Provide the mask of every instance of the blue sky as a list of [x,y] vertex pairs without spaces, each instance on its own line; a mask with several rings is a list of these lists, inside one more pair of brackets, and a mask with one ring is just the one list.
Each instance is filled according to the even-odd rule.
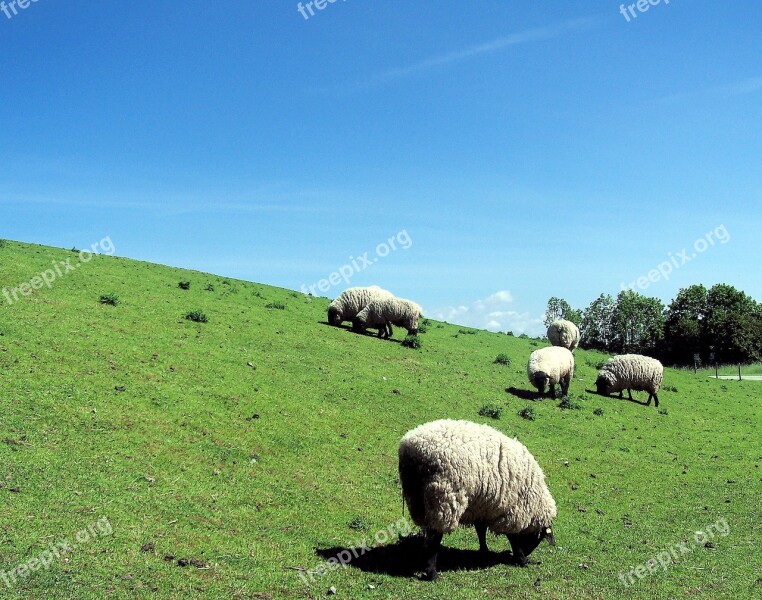
[[[762,227],[762,3],[665,0],[627,22],[617,2],[400,2],[336,1],[305,20],[294,1],[148,2],[40,1],[0,17],[0,216],[0,237],[64,247],[85,247],[109,235],[120,255],[296,289],[313,285],[365,253],[370,264],[349,276],[350,285],[377,284],[421,303],[428,315],[474,326],[538,334],[545,303],[554,294],[581,308],[603,292],[612,294],[688,248],[690,260],[638,291],[667,300],[686,284],[727,282],[762,300],[759,272]],[[379,258],[376,249],[397,235],[411,242]],[[321,294],[333,297],[345,287],[344,280]]]

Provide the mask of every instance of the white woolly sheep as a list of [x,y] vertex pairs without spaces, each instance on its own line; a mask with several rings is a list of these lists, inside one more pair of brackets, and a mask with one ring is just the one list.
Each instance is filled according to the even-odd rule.
[[652,398],[655,402],[655,407],[659,406],[658,394],[663,378],[663,367],[660,361],[650,357],[634,354],[626,354],[613,357],[606,362],[600,371],[596,383],[597,392],[605,396],[619,391],[619,397],[623,399],[623,390],[627,389],[629,398],[632,401],[631,390],[646,391],[650,394],[646,405],[650,405]]
[[580,340],[580,333],[579,329],[573,322],[562,319],[558,319],[549,326],[547,332],[547,338],[553,346],[565,347],[573,352],[578,347]]
[[[340,326],[343,321],[352,321],[358,313],[374,300],[378,299],[395,298],[392,293],[378,286],[374,285],[367,287],[357,287],[349,288],[340,294],[328,307],[328,323],[335,326]],[[385,327],[383,332],[379,331],[379,335],[386,332]]]
[[399,446],[399,471],[403,494],[412,520],[424,531],[426,563],[424,574],[429,580],[437,577],[436,562],[443,534],[452,532],[460,525],[474,525],[479,539],[480,552],[487,553],[486,530],[507,536],[512,548],[514,561],[522,567],[528,564],[527,558],[543,539],[554,545],[552,523],[557,514],[556,504],[546,484],[543,471],[527,448],[516,439],[511,439],[491,427],[466,421],[440,420],[419,426],[405,434]]
[[384,332],[382,328],[386,327],[385,337],[390,337],[393,333],[392,324],[406,328],[410,336],[418,333],[418,324],[422,311],[421,307],[414,302],[400,298],[393,297],[391,298],[375,299],[359,312],[353,320],[353,329],[364,334],[367,328],[380,328],[380,335]]
[[555,385],[560,383],[563,396],[567,395],[570,383],[573,377],[575,364],[573,354],[566,348],[558,346],[549,346],[532,352],[527,365],[527,373],[529,381],[538,391],[541,396],[545,393],[545,388],[549,386],[550,395],[555,398]]

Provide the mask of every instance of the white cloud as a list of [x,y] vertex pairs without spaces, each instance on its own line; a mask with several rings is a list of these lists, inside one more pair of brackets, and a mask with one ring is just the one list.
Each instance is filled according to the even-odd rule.
[[534,317],[528,312],[521,312],[513,308],[514,298],[510,291],[504,290],[495,293],[483,299],[478,299],[469,304],[454,306],[448,306],[426,312],[426,316],[436,320],[492,331],[511,331],[517,334],[526,333],[533,336],[544,336],[545,330],[541,317]]

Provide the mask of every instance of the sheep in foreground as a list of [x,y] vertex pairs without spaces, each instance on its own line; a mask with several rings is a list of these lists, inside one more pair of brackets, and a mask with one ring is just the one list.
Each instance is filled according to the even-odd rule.
[[335,326],[340,326],[343,321],[352,321],[358,313],[374,300],[394,298],[392,293],[378,286],[374,285],[369,287],[357,287],[349,288],[340,294],[328,307],[328,323]]
[[557,514],[556,504],[546,484],[543,471],[527,448],[516,439],[511,439],[491,427],[466,421],[440,420],[419,426],[405,434],[399,446],[399,471],[403,494],[412,520],[424,531],[426,563],[424,574],[429,580],[437,577],[437,556],[443,534],[452,532],[460,525],[475,525],[481,553],[487,553],[486,530],[506,535],[511,545],[514,561],[522,567],[528,564],[527,558],[543,539],[555,546],[552,523]]
[[566,348],[558,346],[549,346],[532,352],[527,365],[527,373],[529,381],[538,391],[541,396],[548,386],[551,396],[555,398],[555,385],[560,383],[563,396],[568,394],[569,386],[574,373],[575,362],[573,354]]
[[562,319],[558,319],[549,326],[547,332],[547,338],[553,346],[565,347],[573,352],[578,347],[580,340],[580,333],[579,329],[573,322]]
[[353,320],[353,327],[356,332],[365,333],[367,328],[380,328],[379,338],[384,332],[382,328],[386,327],[385,337],[390,337],[393,333],[392,324],[405,328],[411,336],[418,333],[418,324],[422,311],[419,305],[409,300],[393,297],[374,300],[358,313]]
[[655,402],[655,407],[659,406],[658,394],[663,378],[663,367],[660,361],[650,357],[634,354],[627,354],[613,357],[606,362],[600,371],[596,382],[597,394],[608,395],[619,391],[619,397],[623,399],[623,390],[627,389],[629,398],[632,401],[631,390],[642,391],[647,391],[649,395],[647,405],[650,405],[652,398]]

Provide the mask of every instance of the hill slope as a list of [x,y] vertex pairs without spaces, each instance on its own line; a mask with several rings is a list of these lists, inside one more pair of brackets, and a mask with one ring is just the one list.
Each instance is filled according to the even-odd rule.
[[[334,585],[342,598],[469,598],[543,595],[554,598],[610,597],[624,593],[636,598],[694,595],[751,597],[760,593],[760,402],[762,383],[712,380],[668,369],[661,409],[589,394],[601,354],[579,351],[571,395],[580,410],[561,410],[557,400],[529,401],[507,392],[505,388],[527,389],[524,368],[528,354],[543,343],[430,322],[419,350],[325,325],[326,299],[312,299],[291,291],[102,255],[13,304],[0,297],[0,503],[0,571],[9,572],[66,539],[76,546],[44,568],[16,571],[6,584],[0,574],[0,595],[94,598],[155,591],[161,598],[186,596],[282,598],[321,597]],[[500,564],[445,573],[432,584],[390,570],[367,558],[319,578],[308,588],[296,568],[316,569],[324,560],[317,550],[368,542],[402,517],[396,462],[398,438],[418,423],[445,417],[487,422],[524,442],[543,466],[560,511],[555,530],[558,547],[540,546],[526,570]],[[9,242],[0,247],[0,284],[8,289],[77,254],[59,249]],[[684,541],[687,551],[673,564],[626,587],[619,576]],[[466,566],[477,546],[475,531],[464,529],[444,539],[455,563]],[[694,532],[725,520],[728,534],[713,536],[714,549],[695,542]],[[502,419],[494,421],[477,414],[485,403],[503,407]],[[194,323],[182,317],[193,309],[205,312],[208,323]],[[100,304],[100,295],[118,294],[118,306]],[[521,419],[517,411],[531,405],[537,420]],[[494,551],[506,550],[507,541],[488,537]],[[500,352],[511,357],[510,367],[493,363]]]

